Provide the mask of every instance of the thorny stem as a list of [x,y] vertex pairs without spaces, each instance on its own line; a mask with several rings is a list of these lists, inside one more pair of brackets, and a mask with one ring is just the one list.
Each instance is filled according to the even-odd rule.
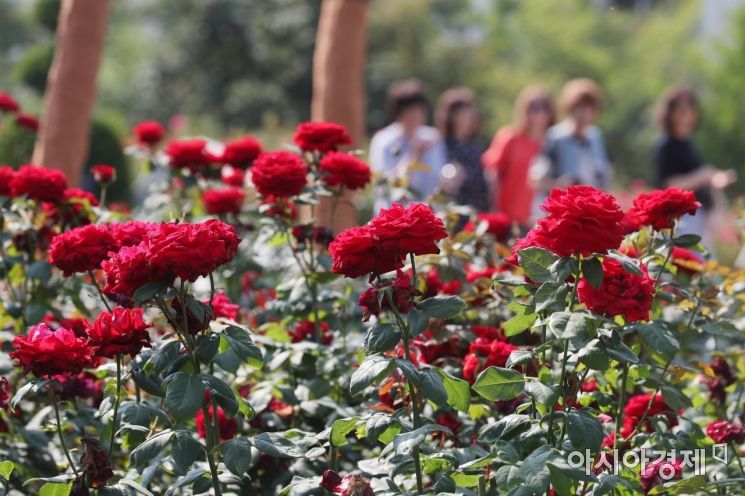
[[57,431],[60,442],[69,464],[73,471],[76,477],[78,477],[79,473],[75,465],[67,447],[62,433],[61,420],[58,405],[58,400],[56,394],[54,390],[54,384],[50,382],[49,389],[51,398],[55,414],[56,421],[57,425]]
[[120,404],[121,392],[121,354],[116,354],[116,395],[113,410],[113,414],[111,423],[112,427],[110,439],[110,443],[108,449],[108,455],[110,459],[114,447],[117,428],[118,412]]
[[[403,319],[396,306],[390,292],[386,291],[385,295],[394,314],[397,322],[401,330],[403,340],[405,356],[407,360],[413,364],[410,352],[409,341],[409,332],[408,327]],[[412,403],[412,408],[414,429],[418,429],[421,425],[418,396],[416,388],[410,381],[407,381]],[[423,482],[419,446],[414,446],[413,455],[417,485],[417,494],[423,493]]]
[[89,270],[88,273],[91,279],[92,283],[95,287],[99,295],[107,310],[110,312],[112,311],[107,299],[103,293],[98,283],[92,270]]
[[[205,422],[205,426],[207,446],[207,458],[216,496],[222,496],[218,475],[217,466],[212,456],[212,452],[214,447],[219,441],[214,432],[209,409],[206,402],[202,400],[202,410]],[[186,344],[188,342],[187,350],[194,364],[195,371],[198,375],[200,371],[199,362],[194,353],[196,348],[195,344],[191,338],[188,327],[188,317],[185,299],[186,295],[186,290],[185,283],[182,279],[179,292],[179,298],[181,303],[183,330]],[[212,413],[217,417],[217,410],[213,406]]]
[[615,431],[613,445],[614,453],[617,448],[620,435],[622,414],[624,406],[624,399],[627,382],[629,367],[625,362],[623,365],[620,390],[615,422]]

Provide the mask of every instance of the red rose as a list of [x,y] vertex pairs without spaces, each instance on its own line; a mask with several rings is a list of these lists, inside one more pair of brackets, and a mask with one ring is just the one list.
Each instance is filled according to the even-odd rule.
[[300,157],[289,152],[282,151],[261,154],[254,162],[251,172],[251,178],[254,185],[262,196],[289,197],[298,195],[306,185],[307,166]]
[[[221,441],[226,441],[232,439],[235,435],[237,431],[237,422],[235,418],[228,418],[221,407],[217,407],[218,427],[219,436]],[[197,413],[195,420],[198,435],[203,438],[206,438],[205,416],[203,411],[201,408]],[[208,410],[211,422],[213,415],[213,407],[209,405]]]
[[240,213],[242,205],[245,199],[245,196],[242,190],[238,188],[224,188],[222,189],[212,189],[204,191],[202,195],[202,199],[205,205],[206,210],[208,214],[217,215],[232,213],[236,214]]
[[148,260],[148,253],[144,242],[137,245],[121,247],[116,253],[112,253],[109,259],[102,262],[101,266],[106,276],[106,284],[103,291],[107,294],[120,294],[131,297],[135,291],[149,281],[158,279],[157,275],[152,273]]
[[96,182],[102,184],[107,184],[113,182],[116,178],[116,170],[113,166],[104,164],[99,164],[91,166],[91,171]]
[[259,155],[262,151],[262,147],[259,141],[252,137],[248,136],[228,142],[225,145],[221,159],[221,162],[228,164],[236,168],[243,169],[247,168]]
[[244,171],[238,168],[230,166],[226,166],[221,169],[221,179],[223,183],[230,186],[239,187],[243,187],[245,179],[245,175]]
[[165,132],[163,126],[158,122],[150,120],[146,120],[139,123],[133,128],[133,132],[140,144],[147,145],[153,145],[159,142],[163,137]]
[[639,194],[633,202],[632,207],[627,214],[638,226],[651,226],[656,230],[671,228],[676,220],[686,214],[694,214],[701,205],[696,199],[694,192],[683,190],[679,188],[668,188],[664,190],[656,190],[646,193]]
[[654,487],[674,479],[678,479],[682,477],[682,464],[678,461],[668,461],[665,457],[656,459],[656,460],[648,464],[640,475],[642,488],[645,494],[646,494]]
[[35,116],[28,114],[18,113],[16,116],[15,123],[19,126],[23,127],[34,132],[37,132],[40,126],[39,120]]
[[[648,393],[631,396],[628,400],[623,410],[624,417],[621,432],[622,437],[627,437],[631,435],[637,427],[652,398],[652,394]],[[661,394],[655,394],[644,425],[639,428],[639,431],[649,431],[651,428],[649,421],[652,417],[662,414],[666,416],[671,427],[678,424],[674,410],[666,404]]]
[[66,178],[62,172],[56,169],[51,169],[35,165],[27,164],[20,167],[11,181],[11,188],[13,196],[17,196],[26,195],[30,198],[39,201],[56,203],[63,199],[64,193],[67,186],[67,182]]
[[495,275],[503,271],[499,269],[492,267],[485,267],[479,270],[469,268],[466,277],[466,283],[473,283],[481,279],[492,279],[494,275]]
[[201,276],[206,276],[219,266],[229,261],[235,256],[240,239],[236,234],[234,227],[217,220],[210,220],[197,224],[184,223],[164,223],[148,233],[145,240],[149,264],[152,270],[169,278],[175,277],[192,282]]
[[78,483],[85,484],[92,488],[103,488],[108,480],[114,476],[113,468],[107,452],[103,451],[99,446],[98,440],[86,437],[82,440],[85,449],[80,459],[80,464],[83,471],[85,481],[84,482],[79,479],[75,481],[71,494],[84,494],[88,492],[88,489],[83,489],[79,492],[74,489]]
[[15,175],[15,170],[10,166],[0,166],[0,195],[5,196],[11,196],[12,192],[11,183]]
[[110,251],[118,250],[118,245],[111,233],[104,225],[86,225],[65,232],[56,236],[53,240],[48,252],[49,263],[61,269],[67,277],[76,272],[86,272],[100,268],[102,262],[107,258]]
[[193,172],[214,162],[215,158],[206,149],[207,143],[204,139],[193,139],[173,140],[168,143],[164,153],[169,157],[170,166],[176,169],[188,169]]
[[77,337],[73,331],[62,327],[52,331],[47,325],[42,323],[31,327],[26,336],[18,336],[13,340],[14,352],[10,353],[10,357],[18,361],[18,365],[23,367],[25,373],[31,372],[38,377],[48,376],[66,373],[78,373],[90,365],[92,352],[85,339]]
[[328,247],[333,261],[332,268],[334,272],[353,278],[372,273],[381,274],[403,267],[403,255],[390,251],[383,251],[375,238],[373,229],[368,225],[348,229],[340,233]]
[[622,226],[623,214],[614,197],[592,187],[579,185],[581,186],[570,186],[567,190],[553,189],[540,208],[549,215],[539,221],[549,244],[545,248],[561,256],[569,256],[579,254],[587,256],[593,253],[605,253],[609,250],[618,248],[624,236]]
[[585,279],[581,279],[578,284],[578,293],[579,301],[592,311],[607,317],[622,316],[626,322],[645,321],[649,320],[649,314],[651,307],[656,283],[648,275],[646,267],[642,265],[643,276],[627,272],[617,260],[610,258],[605,258],[602,263],[603,277],[600,287],[596,288]]
[[117,308],[110,312],[103,312],[98,316],[93,324],[89,324],[87,330],[89,341],[95,355],[108,358],[113,358],[119,354],[129,354],[132,358],[144,347],[150,344],[148,331],[149,325],[144,321],[142,308],[127,309],[123,308]]
[[505,262],[514,265],[519,265],[519,260],[518,255],[519,251],[532,247],[538,247],[548,249],[552,244],[552,239],[546,231],[544,225],[540,223],[526,233],[526,237],[517,239],[511,249],[512,253],[510,257],[505,258]]
[[351,144],[351,139],[345,126],[330,122],[307,122],[298,125],[293,136],[294,143],[304,151],[316,151],[322,153],[337,150],[339,146]]
[[320,481],[319,486],[331,492],[337,492],[337,490],[341,484],[343,479],[340,475],[331,469],[328,469],[323,472],[321,483]]
[[133,246],[140,244],[151,230],[156,229],[158,225],[157,223],[132,220],[124,222],[111,224],[108,225],[110,231],[120,247]]
[[261,211],[268,216],[277,217],[287,220],[295,220],[297,217],[297,208],[295,202],[287,198],[279,197],[275,197],[274,195],[270,195],[262,199],[262,204]]
[[[306,320],[298,322],[290,332],[290,335],[293,343],[303,342],[314,336],[315,332],[315,328],[313,322]],[[327,322],[320,322],[319,324],[321,332],[321,339],[320,344],[329,345],[333,342],[333,334],[331,331]]]
[[[213,316],[216,318],[225,318],[237,321],[239,317],[240,306],[234,303],[223,293],[215,293],[212,299],[212,306]],[[202,303],[209,304],[209,298],[205,299]]]
[[43,323],[47,324],[52,330],[62,327],[72,330],[77,337],[87,337],[86,331],[87,325],[87,321],[83,318],[76,317],[64,318],[57,318],[53,313],[49,312],[43,316]]
[[399,204],[394,204],[388,209],[382,209],[378,215],[370,221],[369,226],[373,231],[375,238],[381,249],[396,256],[405,256],[410,253],[417,255],[440,253],[436,242],[447,237],[447,232],[441,219],[435,216],[431,208],[423,203],[414,203],[405,208]]
[[0,92],[0,111],[11,113],[15,113],[19,111],[20,107],[15,99],[9,94],[4,92]]
[[[512,223],[508,215],[499,211],[498,213],[479,213],[476,219],[478,223],[486,223],[487,225],[486,233],[490,234],[496,239],[502,241],[507,239],[511,233]],[[476,230],[477,225],[473,222],[468,222],[464,228],[464,231],[472,232]]]
[[363,321],[369,320],[370,316],[379,315],[381,311],[381,307],[377,288],[368,288],[358,297],[358,304],[363,312]]
[[730,366],[724,358],[717,355],[709,365],[714,373],[715,378],[705,377],[704,381],[709,389],[710,398],[715,404],[722,405],[725,403],[727,395],[725,388],[735,382],[736,378]]
[[61,374],[53,376],[54,380],[58,383],[56,389],[57,393],[62,400],[72,400],[76,398],[87,399],[92,399],[95,406],[100,403],[103,397],[103,382],[90,372],[81,372],[75,375],[69,374]]
[[715,443],[729,443],[740,444],[745,443],[745,430],[740,426],[721,419],[709,424],[706,429],[707,435],[715,441]]
[[322,179],[328,186],[341,186],[353,190],[362,188],[371,181],[371,174],[370,167],[365,163],[353,155],[339,152],[330,152],[320,160],[319,171]]
[[45,215],[48,220],[53,223],[80,225],[90,224],[92,217],[92,212],[91,207],[100,205],[97,198],[90,192],[76,188],[68,188],[64,190],[62,202],[56,203],[43,203],[42,206]]

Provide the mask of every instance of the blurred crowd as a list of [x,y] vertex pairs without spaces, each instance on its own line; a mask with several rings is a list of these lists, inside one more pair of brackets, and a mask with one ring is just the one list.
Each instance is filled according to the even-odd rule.
[[[551,188],[582,184],[606,190],[611,186],[614,169],[605,146],[602,131],[596,124],[603,108],[603,92],[598,84],[588,79],[574,79],[565,83],[556,102],[548,89],[537,86],[525,87],[516,98],[512,122],[496,131],[488,146],[479,139],[481,128],[479,107],[473,92],[461,87],[448,89],[439,97],[434,113],[434,126],[429,124],[430,106],[423,83],[417,80],[407,80],[394,83],[388,88],[386,108],[390,123],[375,134],[371,140],[369,157],[371,168],[394,184],[403,183],[423,198],[439,191],[445,192],[457,203],[470,206],[479,212],[502,213],[524,232],[542,215],[538,207]],[[715,211],[727,207],[723,190],[737,180],[733,169],[720,169],[710,164],[701,156],[692,139],[701,119],[699,102],[693,91],[683,86],[667,88],[660,98],[654,111],[660,135],[650,146],[650,160],[656,188],[677,187],[694,191],[702,207],[695,215],[683,218],[677,232],[701,235],[705,247],[712,249],[711,227]],[[381,189],[376,199],[376,209],[396,200],[391,191]]]

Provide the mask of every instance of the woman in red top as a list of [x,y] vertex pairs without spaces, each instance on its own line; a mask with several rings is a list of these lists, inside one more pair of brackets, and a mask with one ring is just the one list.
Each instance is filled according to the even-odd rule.
[[482,164],[492,192],[492,211],[502,211],[523,228],[528,228],[532,225],[533,191],[529,183],[528,172],[533,159],[539,153],[546,130],[554,123],[554,107],[549,92],[542,87],[530,86],[522,90],[515,103],[515,118],[513,124],[500,129],[494,137],[490,146],[482,157]]

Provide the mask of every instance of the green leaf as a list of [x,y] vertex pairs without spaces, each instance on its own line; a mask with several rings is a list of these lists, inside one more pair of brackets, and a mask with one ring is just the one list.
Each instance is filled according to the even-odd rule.
[[569,339],[587,336],[588,332],[589,322],[592,320],[589,314],[577,312],[556,312],[549,317],[548,328],[557,339]]
[[407,324],[410,336],[416,336],[422,333],[426,330],[429,321],[429,317],[426,313],[415,308],[414,308],[409,311],[407,318]]
[[421,445],[430,433],[435,432],[443,432],[449,435],[453,435],[451,430],[438,424],[427,424],[415,430],[408,432],[396,435],[393,440],[392,444],[387,445],[381,453],[381,457],[391,450],[394,450],[397,455],[410,456],[415,448]]
[[662,386],[661,389],[664,401],[671,407],[676,410],[684,410],[693,406],[690,398],[682,392],[676,388],[671,386]]
[[617,475],[611,474],[602,475],[601,473],[599,483],[595,489],[593,495],[596,496],[602,496],[610,493],[616,489],[619,485],[623,485],[630,491],[634,491],[634,487],[630,481]]
[[359,417],[349,417],[351,418],[338,419],[332,424],[330,438],[331,446],[338,447],[344,446],[348,443],[347,439],[347,435],[355,429],[360,419]]
[[218,378],[207,374],[201,374],[202,382],[210,391],[214,400],[223,410],[226,416],[230,418],[234,417],[238,413],[239,405],[235,393],[225,382]]
[[555,307],[559,306],[563,308],[565,306],[564,302],[568,292],[568,286],[563,283],[558,283],[549,281],[542,284],[536,292],[534,297],[536,313]]
[[659,321],[654,321],[647,324],[636,324],[629,326],[638,333],[644,342],[653,352],[657,352],[667,357],[672,357],[679,351],[680,345],[676,335],[666,322]]
[[610,365],[610,360],[608,351],[602,346],[599,339],[593,339],[583,346],[578,352],[578,359],[589,368],[596,370],[606,370]]
[[507,368],[511,368],[518,365],[531,362],[535,357],[535,353],[531,350],[527,350],[519,349],[511,352],[506,362],[505,367]]
[[605,349],[610,357],[620,362],[630,364],[635,364],[639,363],[639,359],[632,349],[631,349],[622,342],[620,335],[615,331],[610,339],[601,341],[601,344]]
[[506,494],[511,490],[521,485],[522,481],[520,477],[519,468],[513,465],[503,465],[496,471],[495,478],[498,488],[502,493]]
[[569,438],[575,450],[582,450],[588,449],[593,453],[597,453],[600,449],[604,434],[602,426],[598,419],[586,410],[572,411],[568,416],[568,432]]
[[146,283],[135,291],[132,298],[136,306],[140,306],[145,302],[165,292],[169,286],[168,282],[161,280]]
[[240,477],[251,467],[251,445],[247,437],[239,437],[223,442],[220,447],[223,462],[230,472],[239,477]]
[[367,387],[373,384],[380,378],[386,376],[395,368],[396,364],[392,360],[385,356],[376,354],[368,356],[353,373],[350,382],[350,393],[354,396],[362,392]]
[[419,371],[419,384],[423,394],[426,399],[431,401],[438,406],[442,406],[447,403],[448,394],[444,386],[443,380],[436,370],[430,368],[426,368]]
[[62,483],[46,482],[40,489],[39,496],[69,496],[70,492],[71,492],[73,483],[71,482],[66,483]]
[[707,482],[706,476],[702,475],[694,475],[693,477],[661,484],[651,489],[648,494],[649,496],[658,495],[672,496],[679,495],[684,495],[686,496],[698,493]]
[[550,481],[550,473],[546,464],[547,461],[557,457],[556,452],[549,446],[543,445],[536,449],[527,456],[520,467],[519,472],[520,476],[525,483],[524,487],[528,492],[528,494],[545,494],[549,487]]
[[593,257],[582,261],[582,273],[585,279],[595,288],[599,288],[602,283],[604,275],[603,272],[602,265],[599,259]]
[[41,260],[26,266],[26,273],[29,278],[34,279],[45,281],[47,281],[52,277],[51,269],[51,265],[45,260]]
[[694,234],[684,234],[678,237],[673,240],[675,245],[681,247],[687,248],[695,246],[700,243],[702,238],[698,235]]
[[165,404],[171,412],[177,419],[182,420],[193,419],[196,413],[201,407],[204,400],[204,386],[200,376],[183,372],[179,372],[169,377],[166,383],[167,387],[165,399]]
[[6,480],[10,480],[10,476],[14,469],[14,463],[10,461],[4,461],[0,462],[0,476],[4,477]]
[[521,333],[533,325],[536,319],[537,314],[524,305],[518,305],[516,315],[504,323],[503,323],[502,328],[506,337],[510,337]]
[[[244,329],[236,326],[229,326],[222,330],[222,334],[233,353],[243,362],[247,363],[252,367],[259,370],[263,364],[263,357],[261,351],[253,342],[250,337],[248,332]],[[227,352],[226,347],[221,343],[220,352]]]
[[219,350],[220,338],[218,334],[210,332],[211,333],[204,334],[197,337],[196,348],[196,356],[201,363],[208,364],[211,362]]
[[364,349],[366,354],[384,353],[393,349],[397,345],[401,338],[401,333],[398,326],[388,323],[382,323],[374,326],[369,330],[365,338]]
[[152,436],[134,449],[130,454],[130,462],[137,468],[143,468],[153,461],[162,451],[169,442],[174,434],[169,428]]
[[518,251],[518,259],[520,267],[523,269],[527,277],[536,282],[542,283],[552,279],[552,274],[549,268],[553,263],[560,259],[559,257],[547,250],[536,247],[531,247]]
[[289,439],[285,438],[279,433],[270,433],[266,432],[255,436],[252,441],[253,445],[259,450],[273,457],[280,458],[299,458],[304,457],[305,453],[299,446]]
[[205,452],[204,448],[200,442],[193,437],[190,433],[183,431],[179,431],[171,438],[172,446],[171,453],[176,465],[182,473],[186,473],[194,462],[201,457]]
[[485,425],[479,432],[479,440],[488,443],[492,443],[498,440],[503,439],[508,440],[524,431],[530,427],[531,423],[530,416],[523,414],[511,414],[504,417],[495,423]]
[[468,412],[470,405],[470,386],[467,381],[454,377],[443,370],[439,368],[434,368],[440,376],[447,393],[447,401],[450,406],[459,411],[464,412]]
[[524,386],[524,379],[523,375],[516,371],[508,369],[491,366],[481,372],[472,387],[478,394],[490,401],[501,401],[513,399],[523,392]]
[[534,399],[537,403],[547,407],[552,407],[554,404],[556,399],[557,393],[552,387],[537,380],[528,380],[525,385],[525,392]]
[[466,307],[465,302],[458,296],[436,296],[420,301],[417,305],[417,309],[430,317],[442,319],[450,319],[456,317],[461,314]]
[[149,361],[153,366],[155,372],[159,374],[163,372],[173,365],[173,364],[181,355],[180,351],[181,345],[179,341],[174,340],[168,342],[157,351],[150,357]]
[[619,262],[624,270],[629,273],[641,276],[644,274],[638,265],[638,261],[625,255],[618,252],[612,252],[606,255],[606,256],[615,260]]

